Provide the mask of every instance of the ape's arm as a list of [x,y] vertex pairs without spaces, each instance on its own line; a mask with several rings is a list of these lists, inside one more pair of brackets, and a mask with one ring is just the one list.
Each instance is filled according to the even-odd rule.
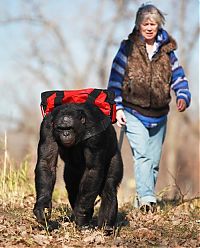
[[[51,211],[52,205],[51,200],[56,178],[56,167],[58,155],[58,146],[53,137],[53,131],[51,119],[48,115],[43,121],[41,125],[40,136],[40,140],[38,146],[38,155],[37,162],[35,170],[35,175],[36,197],[36,202],[33,210],[39,222],[44,223],[45,219],[49,219],[51,215]],[[49,211],[45,217],[44,213],[45,207]]]

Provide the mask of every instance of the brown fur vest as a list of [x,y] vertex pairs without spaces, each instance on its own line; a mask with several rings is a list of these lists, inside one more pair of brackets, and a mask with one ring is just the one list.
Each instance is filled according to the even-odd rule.
[[129,56],[124,79],[122,90],[123,101],[123,105],[134,109],[144,115],[157,117],[168,113],[169,109],[169,103],[171,99],[170,92],[170,83],[172,74],[172,70],[168,53],[171,51],[176,49],[176,42],[169,36],[169,42],[161,46],[158,53],[154,55],[151,61],[149,60],[145,45],[137,33],[133,33],[129,38],[132,44],[132,48]]

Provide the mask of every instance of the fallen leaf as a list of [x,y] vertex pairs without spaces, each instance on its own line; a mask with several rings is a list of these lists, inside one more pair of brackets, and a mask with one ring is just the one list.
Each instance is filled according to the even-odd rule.
[[42,245],[46,245],[50,243],[50,237],[44,235],[38,234],[36,235],[32,235],[33,238],[36,243],[42,246]]

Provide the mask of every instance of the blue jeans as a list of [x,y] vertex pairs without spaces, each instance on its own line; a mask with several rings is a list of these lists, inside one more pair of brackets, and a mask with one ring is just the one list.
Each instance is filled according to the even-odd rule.
[[166,130],[166,120],[161,123],[157,126],[152,128],[147,128],[143,125],[141,121],[136,118],[135,116],[128,112],[124,111],[127,120],[126,129],[126,134],[130,144],[132,150],[134,162],[136,187],[137,199],[135,203],[135,207],[138,207],[143,204],[152,202],[156,203],[155,187],[158,175],[160,158],[161,158],[162,146],[164,141]]

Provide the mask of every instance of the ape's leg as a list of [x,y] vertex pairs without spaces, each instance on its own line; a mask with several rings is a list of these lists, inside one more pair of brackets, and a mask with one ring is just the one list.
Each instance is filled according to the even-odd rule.
[[81,180],[82,175],[81,174],[74,171],[74,165],[67,164],[69,165],[65,165],[64,174],[64,178],[66,189],[68,193],[68,197],[70,204],[72,208],[73,210],[74,208],[77,197],[79,189],[79,185]]
[[118,151],[117,154],[112,158],[103,190],[101,196],[102,201],[101,202],[98,219],[98,226],[101,227],[105,225],[106,226],[113,227],[115,224],[117,216],[118,208],[117,192],[117,188],[120,183],[122,179],[123,173],[123,165],[121,157],[121,156]]
[[[83,151],[80,146],[76,146],[67,153],[65,151],[65,156],[62,158],[65,162],[64,176],[65,184],[68,194],[68,198],[71,206],[73,210],[74,210],[77,199],[79,192],[80,183],[82,178],[85,171],[85,160],[83,156]],[[89,219],[92,217],[93,213],[93,206],[89,212],[91,213],[87,215],[91,216],[87,219]]]
[[75,216],[75,220],[78,226],[88,225],[91,218],[93,214],[94,208],[94,202],[96,198],[99,193],[100,186],[103,179],[103,175],[102,175],[104,168],[100,170],[99,161],[99,157],[102,158],[98,153],[95,154],[92,150],[85,145],[80,144],[74,147],[69,151],[67,158],[63,156],[62,158],[66,164],[65,168],[64,177],[66,185],[66,188],[68,192],[68,197]]
[[88,225],[91,218],[93,214],[94,208],[94,204],[95,200],[99,193],[103,178],[102,171],[95,169],[88,169],[87,167],[84,174],[80,184],[78,195],[76,201],[74,210],[75,218],[77,225],[81,226],[86,225]]
[[[51,213],[52,203],[51,204],[52,194],[56,178],[56,168],[58,153],[58,149],[57,145],[52,138],[51,134],[51,130],[45,126],[45,123],[42,123],[41,130],[40,139],[38,147],[38,157],[36,166],[35,171],[35,176],[36,198],[36,202],[33,211],[38,221],[43,224],[45,223],[45,219],[49,219],[51,217]],[[46,207],[49,213],[45,214],[44,211]]]
[[[71,180],[71,184],[69,179],[66,184],[66,188],[68,193],[68,198],[71,206],[74,211],[74,209],[76,200],[77,200],[78,193],[79,191],[79,186],[80,182],[79,180],[79,184],[77,180],[76,182],[76,179],[72,181]],[[92,215],[93,217],[94,207],[90,207],[92,208],[88,211],[88,219],[91,219]],[[77,183],[74,183],[75,182]]]
[[117,216],[118,205],[117,196],[117,191],[112,178],[108,178],[106,181],[101,197],[101,205],[99,210],[98,221],[98,226],[101,227],[105,225],[106,226],[114,227]]

